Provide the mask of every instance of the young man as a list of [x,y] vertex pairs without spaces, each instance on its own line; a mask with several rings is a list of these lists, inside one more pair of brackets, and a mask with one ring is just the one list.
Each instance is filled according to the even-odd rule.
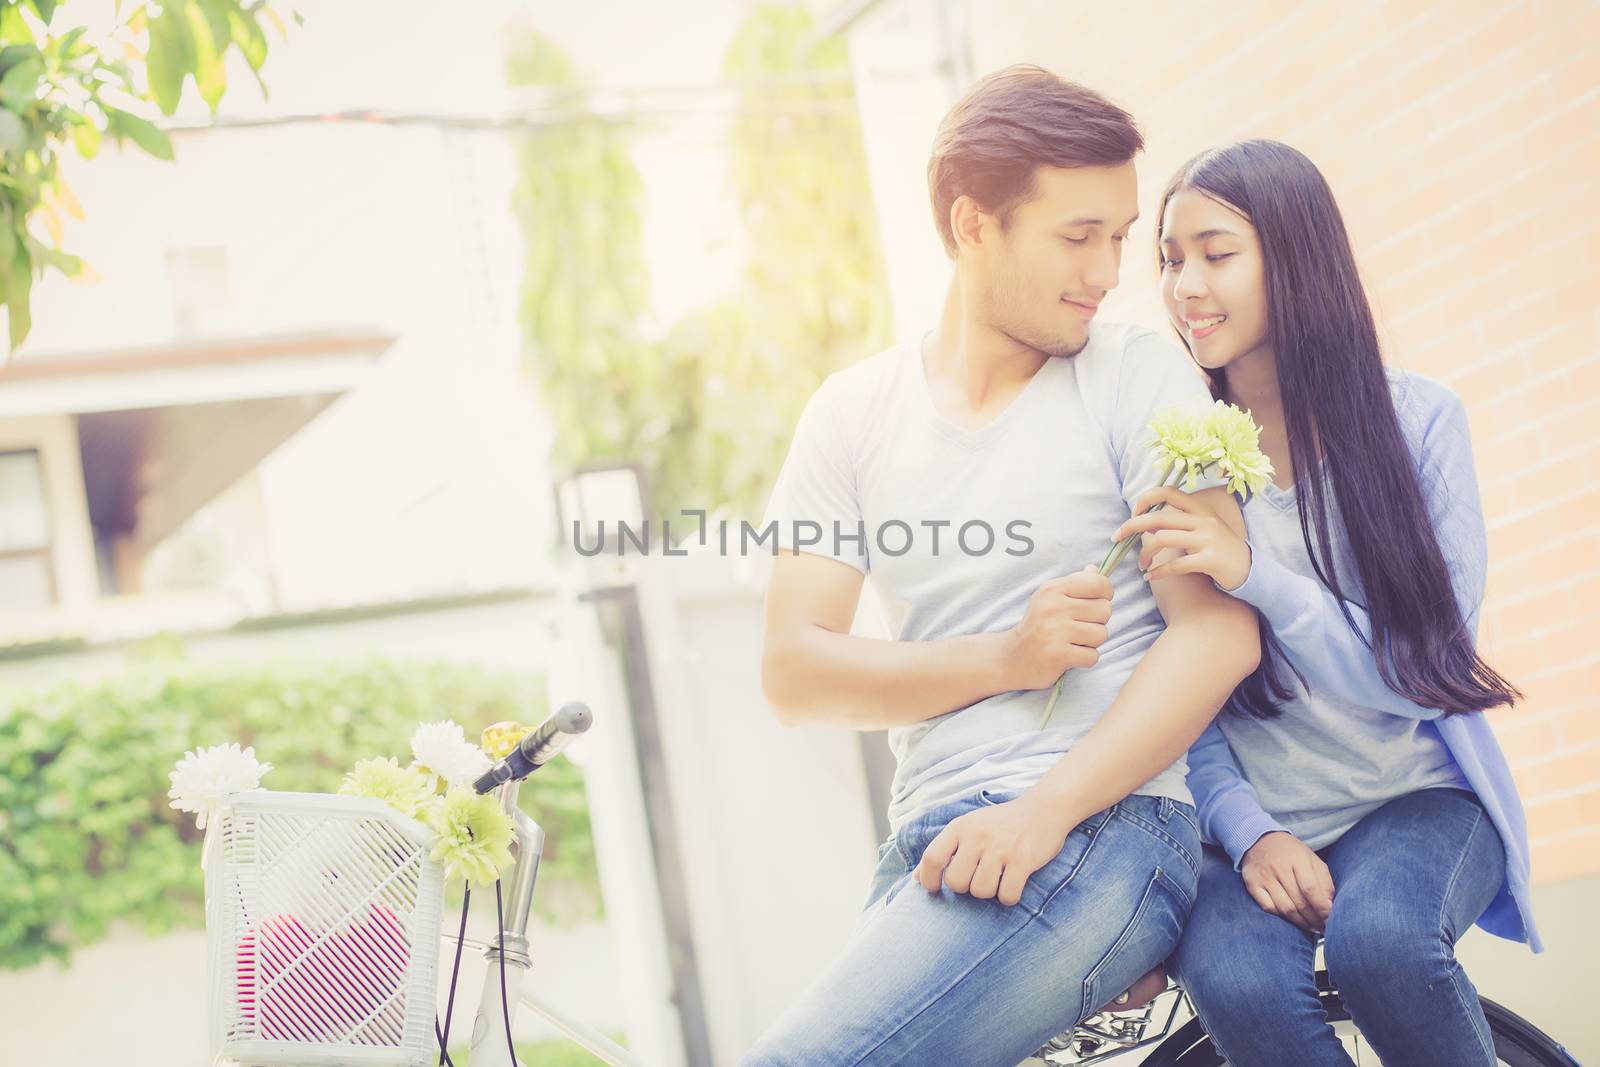
[[[763,672],[764,691],[782,722],[887,730],[898,762],[889,814],[894,833],[883,847],[865,913],[848,950],[760,1040],[743,1062],[753,1066],[930,1062],[1011,1067],[1122,991],[1173,949],[1194,898],[1200,851],[1182,755],[1260,657],[1255,613],[1199,577],[1148,584],[1131,561],[1105,579],[1094,572],[1136,496],[1155,485],[1146,429],[1153,412],[1176,402],[1209,402],[1201,377],[1178,348],[1145,329],[1094,321],[1097,307],[1117,281],[1122,245],[1138,213],[1134,159],[1143,142],[1129,115],[1096,94],[1035,67],[1013,67],[984,79],[943,120],[928,170],[934,217],[956,269],[940,324],[925,337],[830,375],[807,404],[762,526],[776,522],[783,547],[769,581]],[[864,579],[869,572],[889,608],[898,640],[884,642],[848,634]],[[1220,490],[1204,491],[1215,519],[1243,531],[1237,506]],[[1048,727],[1039,726],[1050,689],[1067,672]]]

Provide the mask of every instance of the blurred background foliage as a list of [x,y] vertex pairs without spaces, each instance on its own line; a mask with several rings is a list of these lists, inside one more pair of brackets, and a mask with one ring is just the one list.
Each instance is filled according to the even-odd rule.
[[[638,460],[650,476],[655,513],[671,520],[681,508],[704,508],[713,515],[756,518],[786,451],[800,408],[825,375],[886,345],[890,334],[887,291],[845,48],[839,37],[816,41],[810,14],[804,7],[760,5],[748,12],[727,50],[722,74],[740,90],[740,104],[730,128],[730,184],[746,237],[748,260],[736,287],[672,323],[656,341],[646,335],[649,282],[642,249],[643,196],[625,125],[594,119],[521,135],[516,206],[527,252],[520,313],[526,348],[556,429],[554,462],[570,466],[596,460]],[[514,46],[507,73],[513,85],[559,90],[581,103],[585,86],[553,42],[531,33]]]
[[85,5],[67,5],[51,0],[3,0],[0,4],[0,306],[7,308],[9,347],[19,346],[31,330],[30,289],[47,266],[78,277],[86,265],[61,247],[65,217],[84,218],[76,197],[59,171],[59,157],[69,145],[86,159],[93,159],[106,135],[168,161],[174,157],[170,137],[147,119],[154,105],[163,115],[173,115],[190,80],[213,113],[227,91],[227,58],[237,52],[265,91],[259,75],[270,48],[266,26],[287,37],[284,15],[263,0],[164,0],[159,4],[117,4],[115,29],[91,35],[71,18]]
[[[0,967],[19,968],[100,938],[113,920],[134,921],[154,931],[203,919],[200,840],[193,818],[169,807],[167,772],[186,749],[237,741],[274,766],[262,783],[272,790],[333,792],[357,759],[386,755],[410,762],[409,737],[419,723],[453,717],[474,739],[483,726],[506,719],[533,725],[546,715],[542,680],[457,665],[389,662],[193,666],[161,657],[140,670],[101,685],[56,685],[16,699],[0,716]],[[531,778],[521,791],[522,807],[548,831],[536,907],[546,918],[571,920],[600,914],[598,878],[581,771],[560,757]]]

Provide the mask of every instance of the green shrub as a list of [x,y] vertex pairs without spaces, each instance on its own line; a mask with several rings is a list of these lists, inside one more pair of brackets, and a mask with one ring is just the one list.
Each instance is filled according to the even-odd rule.
[[[487,723],[509,719],[532,724],[546,715],[543,686],[538,679],[449,664],[401,664],[380,661],[355,664],[281,664],[199,668],[181,663],[146,667],[100,685],[63,684],[0,703],[0,967],[21,968],[99,939],[113,920],[130,920],[153,930],[203,921],[199,842],[192,816],[170,809],[168,772],[187,749],[233,741],[255,746],[257,757],[275,765],[262,784],[274,790],[332,792],[357,759],[389,754],[409,761],[409,738],[417,723],[453,717],[473,736]],[[547,918],[574,919],[574,907],[598,914],[599,892],[583,782],[578,768],[560,758],[536,774],[522,790],[523,806],[548,832],[536,901]],[[564,902],[559,916],[548,911],[550,900]]]

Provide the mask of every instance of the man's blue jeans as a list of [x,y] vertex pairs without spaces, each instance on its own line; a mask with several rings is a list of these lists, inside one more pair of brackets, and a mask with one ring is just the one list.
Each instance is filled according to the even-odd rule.
[[[1459,789],[1428,789],[1396,799],[1368,815],[1332,845],[1318,852],[1332,871],[1336,895],[1325,933],[1325,958],[1330,977],[1365,1040],[1384,1063],[1414,1067],[1467,1067],[1495,1064],[1489,1030],[1475,989],[1454,956],[1454,945],[1489,905],[1503,882],[1504,845],[1475,795]],[[1172,963],[1216,1046],[1234,1067],[1351,1067],[1352,1062],[1328,1025],[1318,1002],[1314,982],[1315,937],[1263,909],[1249,896],[1226,854],[1207,845],[1198,901]]]
[[1194,899],[1199,869],[1200,846],[1193,807],[1165,798],[1131,796],[1074,828],[1057,857],[1031,876],[1019,904],[1012,907],[944,889],[931,895],[910,877],[923,852],[943,827],[967,811],[1013,799],[984,792],[911,820],[884,844],[865,912],[845,953],[768,1031],[742,1061],[745,1067],[883,1065],[923,1062],[979,1067],[1012,1067],[1111,999],[1174,949]]

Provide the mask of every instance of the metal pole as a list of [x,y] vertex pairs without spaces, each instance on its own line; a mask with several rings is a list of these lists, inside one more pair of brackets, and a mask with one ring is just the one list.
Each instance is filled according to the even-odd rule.
[[647,828],[665,925],[673,987],[672,998],[678,1009],[686,1062],[693,1067],[711,1067],[712,1061],[704,998],[700,982],[675,815],[637,592],[631,584],[592,589],[578,598],[594,604],[607,640],[623,656],[623,673],[635,741]]

